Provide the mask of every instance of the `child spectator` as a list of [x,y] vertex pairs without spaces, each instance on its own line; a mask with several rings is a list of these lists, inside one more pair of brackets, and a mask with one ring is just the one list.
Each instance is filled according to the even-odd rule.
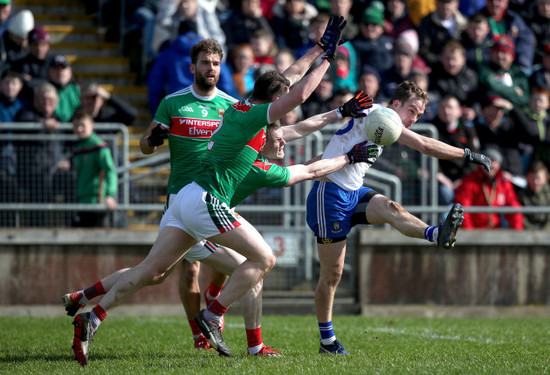
[[254,62],[257,67],[262,71],[273,70],[274,59],[278,52],[278,48],[274,40],[273,34],[268,31],[264,29],[259,29],[254,32],[250,41],[250,45],[252,46],[254,54]]
[[335,57],[335,61],[331,68],[334,75],[334,90],[347,89],[353,92],[357,90],[357,65],[354,51],[352,45],[344,46],[343,45],[338,47]]
[[[439,101],[439,107],[437,111],[437,116],[432,120],[432,124],[437,128],[439,135],[439,140],[452,146],[462,148],[468,148],[475,152],[479,152],[479,141],[475,128],[466,126],[461,119],[462,115],[462,109],[460,101],[453,94],[448,94]],[[462,178],[467,174],[474,171],[475,166],[463,159],[439,160],[439,170],[437,177],[439,184],[439,203],[443,205],[450,205],[454,201],[455,189],[460,183]]]
[[[107,144],[94,133],[94,123],[91,116],[82,110],[78,110],[73,117],[73,129],[79,140],[74,149],[74,162],[77,180],[77,203],[90,204],[100,204],[105,203],[109,211],[113,211],[117,205],[116,197],[117,189],[117,175],[111,152]],[[106,212],[94,211],[86,212],[82,211],[76,214],[73,220],[73,226],[80,227],[102,227],[107,226],[106,219]]]
[[379,72],[375,69],[368,65],[363,65],[361,73],[358,79],[358,90],[362,91],[369,94],[373,98],[374,102],[379,103],[387,102],[387,98],[385,98],[380,89],[381,79]]
[[13,122],[17,113],[26,105],[19,97],[21,91],[23,86],[22,80],[20,75],[13,71],[7,70],[2,72],[0,84],[0,122]]
[[[519,190],[517,194],[519,201],[523,206],[530,207],[550,206],[550,189],[548,172],[548,168],[541,161],[536,161],[529,166],[527,173],[527,187]],[[529,213],[524,215],[524,225],[526,229],[550,229],[550,213]]]
[[244,98],[253,88],[256,75],[256,67],[254,63],[254,52],[252,46],[249,44],[240,44],[231,51],[230,59],[232,64],[233,70],[232,78],[237,91],[240,98]]
[[533,87],[529,101],[529,106],[524,108],[514,108],[510,113],[511,120],[523,129],[524,140],[518,145],[521,152],[524,169],[525,173],[536,151],[536,159],[542,159],[540,154],[543,149],[547,149],[550,145],[550,116],[547,111],[550,107],[550,92],[546,89],[542,87]]
[[282,74],[284,71],[294,63],[296,59],[292,51],[288,49],[280,49],[274,59],[274,63],[275,70]]
[[497,213],[467,213],[467,206],[476,206],[499,207],[506,206],[521,207],[511,182],[504,178],[500,167],[502,162],[502,154],[496,149],[491,148],[485,149],[482,153],[492,159],[491,169],[490,173],[481,167],[464,177],[461,184],[457,188],[456,193],[455,202],[459,202],[466,208],[462,228],[467,229],[485,229],[508,228],[518,230],[524,229],[523,216],[520,212],[501,215]]

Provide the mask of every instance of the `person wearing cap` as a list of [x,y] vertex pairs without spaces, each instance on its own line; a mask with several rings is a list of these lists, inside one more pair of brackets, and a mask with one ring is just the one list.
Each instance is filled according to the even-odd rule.
[[435,10],[422,19],[418,28],[419,40],[419,54],[429,66],[437,63],[439,54],[440,54],[445,43],[452,39],[458,39],[463,30],[466,28],[467,20],[458,10],[459,0],[437,0]]
[[496,42],[499,35],[505,34],[509,35],[514,43],[515,47],[515,58],[518,65],[527,75],[531,74],[533,66],[534,54],[536,44],[534,35],[529,26],[524,21],[518,13],[508,9],[509,4],[509,0],[487,0],[486,5],[482,12],[489,19],[489,23],[491,30],[491,35]]
[[12,17],[6,30],[0,37],[0,61],[2,70],[6,68],[14,61],[26,54],[27,50],[27,38],[28,34],[34,27],[34,18],[32,12],[26,9],[20,11]]
[[529,79],[523,72],[518,65],[514,63],[516,47],[511,37],[505,34],[499,36],[491,49],[491,62],[488,66],[479,66],[479,80],[480,92],[490,95],[496,95],[506,99],[516,106],[522,107],[528,105],[529,95]]
[[384,18],[383,11],[384,7],[381,3],[376,7],[377,0],[365,10],[359,26],[359,33],[357,37],[352,40],[352,44],[357,53],[359,65],[363,66],[367,64],[371,66],[379,72],[383,72],[391,67],[393,63],[393,58],[392,54],[393,46],[393,42],[392,38],[384,34]]
[[59,102],[55,112],[61,122],[70,122],[76,109],[81,106],[80,97],[81,91],[79,85],[74,82],[72,69],[66,57],[62,55],[55,55],[48,70],[48,76],[49,82],[55,86],[58,92],[59,98]]
[[[513,184],[505,178],[501,169],[501,165],[503,161],[502,153],[495,147],[483,149],[482,153],[491,159],[491,171],[487,171],[481,168],[465,176],[456,190],[455,202],[460,202],[464,207],[473,206],[504,207],[505,206],[520,207],[521,206],[518,200]],[[506,214],[492,213],[469,213],[465,209],[462,228],[467,229],[487,229],[508,228],[518,230],[524,230],[523,218],[523,214],[519,212]]]
[[358,89],[364,92],[368,92],[375,102],[385,102],[388,100],[383,95],[380,90],[381,84],[381,78],[379,72],[375,69],[368,65],[364,65],[359,76],[358,81]]
[[32,90],[40,83],[48,80],[48,71],[54,57],[50,53],[50,34],[41,26],[36,26],[28,35],[29,50],[27,54],[11,64],[13,70],[18,72],[22,75],[24,86],[22,96],[28,100],[32,100]]

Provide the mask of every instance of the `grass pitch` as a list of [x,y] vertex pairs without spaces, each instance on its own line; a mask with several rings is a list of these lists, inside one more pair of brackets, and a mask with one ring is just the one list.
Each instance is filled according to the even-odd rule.
[[357,316],[335,316],[334,323],[336,335],[352,355],[347,357],[317,354],[319,336],[315,316],[265,316],[262,324],[264,344],[281,349],[282,358],[266,358],[246,357],[246,338],[242,318],[228,315],[224,339],[233,352],[233,358],[218,357],[217,353],[195,350],[186,320],[180,317],[127,318],[113,316],[105,321],[99,329],[91,346],[89,364],[84,370],[74,359],[71,348],[73,332],[72,317],[42,318],[16,317],[0,317],[0,374],[83,374],[151,374],[349,374],[550,374],[550,319],[538,319],[369,318]]

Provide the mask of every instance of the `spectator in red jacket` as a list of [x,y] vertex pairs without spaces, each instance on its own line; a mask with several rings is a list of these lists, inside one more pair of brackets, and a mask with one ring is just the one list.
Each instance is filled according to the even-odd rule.
[[[460,202],[464,207],[471,206],[484,206],[497,207],[506,206],[521,207],[512,183],[504,178],[500,167],[502,160],[502,155],[497,149],[487,149],[482,153],[492,159],[491,172],[486,172],[481,168],[464,177],[461,185],[459,185],[456,191],[455,202]],[[488,213],[468,213],[466,208],[464,215],[463,229],[485,229],[508,228],[518,230],[524,229],[523,218],[523,214],[519,212],[510,214]]]

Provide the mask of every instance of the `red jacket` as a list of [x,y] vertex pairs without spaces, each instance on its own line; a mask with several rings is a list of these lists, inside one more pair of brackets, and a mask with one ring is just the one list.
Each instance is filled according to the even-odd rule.
[[[480,168],[463,178],[463,182],[456,190],[455,202],[460,203],[465,207],[470,206],[491,206],[495,207],[508,206],[521,207],[513,187],[512,183],[504,178],[500,170],[497,174],[494,183],[490,181]],[[463,226],[464,229],[492,229],[501,227],[501,218],[499,213],[469,213],[465,212]],[[510,228],[518,230],[524,229],[523,222],[523,213],[504,214]]]

